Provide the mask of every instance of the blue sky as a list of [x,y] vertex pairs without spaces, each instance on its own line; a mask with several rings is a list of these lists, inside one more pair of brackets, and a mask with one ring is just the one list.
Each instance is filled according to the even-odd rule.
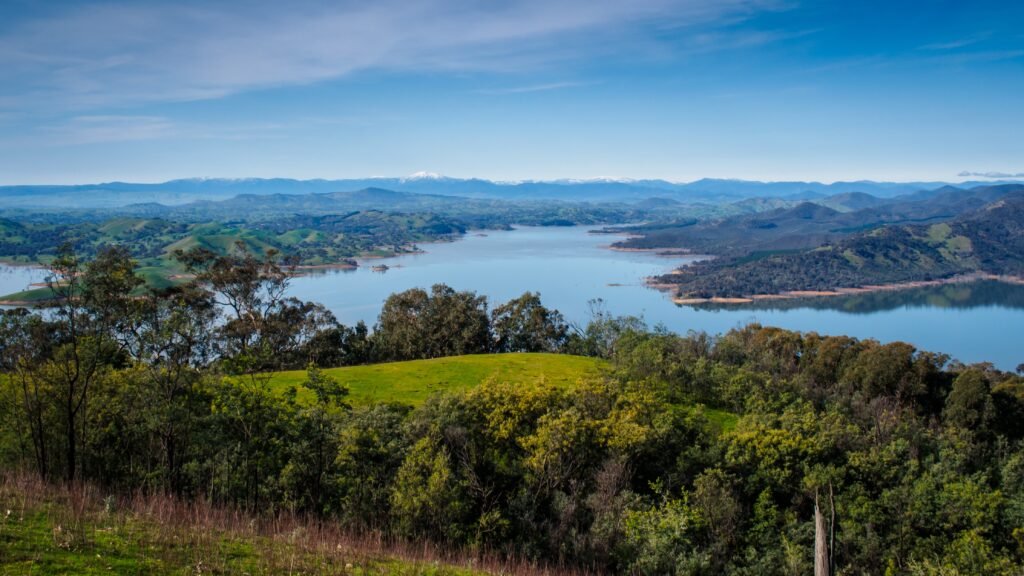
[[435,0],[197,2],[5,0],[0,4],[0,184],[163,180],[180,177],[263,177],[330,178],[403,175],[422,170],[503,180],[608,177],[659,178],[681,181],[712,177],[776,180],[963,180],[967,173],[1024,173],[1024,2],[725,0],[513,0],[506,2]]

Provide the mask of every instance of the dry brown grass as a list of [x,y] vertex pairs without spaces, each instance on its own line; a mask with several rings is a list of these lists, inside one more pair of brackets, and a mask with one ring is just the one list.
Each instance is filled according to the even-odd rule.
[[[251,573],[278,574],[492,574],[534,576],[577,576],[587,572],[567,567],[542,566],[526,561],[477,551],[451,550],[425,541],[413,542],[392,538],[378,531],[354,532],[332,523],[285,511],[256,515],[237,508],[215,504],[203,499],[187,500],[166,493],[137,491],[130,494],[110,495],[92,484],[80,483],[63,486],[51,484],[30,473],[0,473],[0,548],[7,542],[20,546],[21,553],[42,562],[61,562],[61,555],[79,554],[90,559],[106,553],[130,562],[133,557],[157,571],[159,567],[198,574],[215,573],[235,573],[244,568]],[[35,531],[14,532],[18,522],[35,522]],[[148,570],[140,565],[140,574]]]

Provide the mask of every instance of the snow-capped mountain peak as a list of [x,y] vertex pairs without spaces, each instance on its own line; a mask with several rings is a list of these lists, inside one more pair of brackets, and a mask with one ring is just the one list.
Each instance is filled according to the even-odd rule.
[[547,181],[551,183],[566,184],[607,184],[611,183],[626,184],[636,183],[637,179],[625,177],[598,176],[600,177],[578,178],[565,178]]
[[402,178],[401,181],[434,180],[447,180],[448,178],[438,173],[423,171],[419,171]]

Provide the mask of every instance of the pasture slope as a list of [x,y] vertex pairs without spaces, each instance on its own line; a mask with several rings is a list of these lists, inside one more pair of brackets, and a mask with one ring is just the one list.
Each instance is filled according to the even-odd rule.
[[[569,387],[582,379],[599,378],[609,363],[596,358],[546,353],[513,353],[472,355],[325,369],[323,372],[349,388],[349,403],[357,405],[385,402],[419,405],[434,393],[464,391],[490,380],[511,384]],[[293,386],[299,389],[306,376],[305,371],[289,371],[275,374],[270,385],[282,392]],[[300,399],[307,392],[300,389]]]
[[[547,353],[510,353],[471,355],[326,369],[322,372],[349,388],[348,402],[355,406],[384,402],[418,406],[434,393],[449,392],[463,392],[488,381],[527,386],[570,387],[581,381],[603,377],[612,368],[610,363],[599,358]],[[277,393],[284,393],[293,387],[297,389],[299,400],[312,399],[312,393],[300,386],[306,378],[306,371],[277,372],[269,383]],[[731,430],[738,418],[735,414],[713,408],[699,407],[711,425],[721,431]]]

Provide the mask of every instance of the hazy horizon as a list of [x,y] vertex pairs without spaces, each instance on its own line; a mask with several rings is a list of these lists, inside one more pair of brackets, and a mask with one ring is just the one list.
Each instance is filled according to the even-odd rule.
[[619,183],[664,182],[674,185],[684,186],[707,180],[713,181],[764,184],[775,184],[798,183],[829,185],[844,183],[854,184],[860,182],[878,184],[945,184],[949,185],[1019,183],[1024,181],[1024,174],[1004,174],[997,176],[978,174],[967,177],[961,176],[944,180],[895,180],[867,179],[814,180],[810,179],[768,180],[722,177],[701,177],[689,180],[674,180],[652,177],[612,177],[608,176],[584,177],[528,178],[516,180],[504,180],[478,176],[458,176],[435,173],[423,177],[420,172],[406,175],[383,175],[301,178],[285,176],[189,176],[160,180],[129,180],[119,179],[103,181],[77,181],[57,182],[46,181],[24,182],[0,182],[0,187],[37,186],[98,186],[114,184],[158,185],[179,181],[183,182],[269,180],[292,180],[297,182],[387,180],[410,181],[426,180],[481,181],[499,185],[514,185],[534,183],[557,184]]

